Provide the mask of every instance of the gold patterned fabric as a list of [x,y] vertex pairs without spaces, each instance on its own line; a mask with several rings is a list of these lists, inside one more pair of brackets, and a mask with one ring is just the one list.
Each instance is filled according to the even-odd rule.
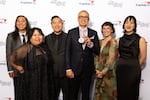
[[[100,55],[96,57],[95,63],[96,65],[96,70],[102,71],[103,73],[103,77],[101,78],[96,78],[96,83],[94,96],[94,100],[116,100],[116,81],[115,70],[116,66],[117,50],[117,44],[116,40],[112,39],[103,47],[103,49],[101,51]],[[100,40],[100,46],[102,42],[101,41],[103,40]]]

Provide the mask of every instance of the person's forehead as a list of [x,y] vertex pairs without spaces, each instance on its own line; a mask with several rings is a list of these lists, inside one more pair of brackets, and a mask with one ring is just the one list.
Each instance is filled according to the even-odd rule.
[[20,21],[24,20],[25,22],[25,18],[24,17],[20,17],[16,20],[18,21],[22,20]]
[[87,12],[83,11],[78,14],[80,15],[85,15],[89,16],[89,14]]
[[134,22],[134,19],[133,18],[129,18],[125,21],[128,22],[126,21],[130,22]]

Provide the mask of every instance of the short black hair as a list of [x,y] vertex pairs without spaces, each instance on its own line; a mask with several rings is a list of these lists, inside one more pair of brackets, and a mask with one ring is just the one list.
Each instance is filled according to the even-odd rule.
[[59,16],[56,15],[51,17],[51,22],[52,22],[54,18],[58,18],[62,20]]
[[36,27],[34,27],[30,29],[29,32],[28,37],[28,41],[30,44],[30,40],[35,30],[37,30],[44,38],[44,33],[43,32],[40,28]]
[[127,16],[124,21],[123,26],[124,32],[123,30],[124,34],[126,32],[125,28],[125,24],[128,19],[131,20],[133,20],[135,25],[134,29],[132,30],[135,32],[136,32],[137,24],[136,18],[134,16],[130,15],[131,16]]
[[111,22],[107,21],[108,22],[104,22],[101,27],[101,33],[104,26],[110,26],[111,27],[113,32],[111,33],[115,33],[115,29],[113,24]]

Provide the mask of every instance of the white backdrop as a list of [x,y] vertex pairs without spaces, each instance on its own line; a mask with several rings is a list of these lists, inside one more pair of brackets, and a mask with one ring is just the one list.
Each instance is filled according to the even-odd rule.
[[[98,32],[99,38],[102,38],[100,28],[101,28],[101,24],[106,21],[110,21],[115,24],[116,34],[117,38],[123,35],[122,30],[122,25],[125,18],[129,15],[134,15],[137,19],[138,24],[137,28],[137,32],[147,40],[147,45],[149,45],[150,39],[150,0],[0,0],[0,54],[0,100],[13,100],[14,96],[12,79],[9,78],[7,71],[5,55],[5,51],[6,37],[8,33],[14,30],[14,26],[16,17],[19,15],[25,15],[31,23],[31,27],[40,27],[46,35],[52,32],[51,26],[50,24],[50,20],[53,15],[59,15],[64,21],[64,31],[66,32],[71,28],[75,27],[78,25],[77,20],[77,15],[79,11],[84,9],[88,11],[90,15],[90,27],[94,29]],[[150,67],[147,65],[150,65],[150,51],[149,53],[150,46],[148,46],[147,64],[146,65],[142,72],[141,86],[140,91],[140,100],[150,100],[150,89],[149,85],[150,83],[150,77],[149,79],[150,73]]]

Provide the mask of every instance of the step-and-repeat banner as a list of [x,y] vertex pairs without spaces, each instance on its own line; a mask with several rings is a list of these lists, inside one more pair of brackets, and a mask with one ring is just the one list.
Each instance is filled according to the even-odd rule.
[[[51,26],[50,24],[50,20],[53,15],[59,15],[64,21],[64,31],[66,32],[70,29],[77,26],[78,24],[77,19],[77,15],[79,11],[84,9],[88,11],[90,15],[90,22],[89,26],[97,31],[100,39],[102,38],[101,31],[100,32],[102,23],[106,21],[110,21],[115,25],[116,33],[116,37],[119,37],[123,35],[122,31],[122,25],[124,20],[128,15],[132,15],[136,17],[138,25],[137,26],[137,33],[144,37],[147,41],[148,46],[149,44],[150,42],[150,0],[0,0],[0,55],[0,100],[13,100],[14,96],[14,93],[13,80],[8,76],[6,62],[5,48],[6,42],[6,37],[8,33],[14,30],[15,20],[18,15],[25,15],[31,23],[31,27],[40,27],[46,35],[52,32]],[[150,66],[149,68],[150,62],[150,50],[149,52],[150,46],[148,48],[147,62],[145,67],[144,67],[142,71],[142,75],[140,91],[140,100],[150,100],[150,94],[149,96],[150,90],[149,86],[150,82]]]

